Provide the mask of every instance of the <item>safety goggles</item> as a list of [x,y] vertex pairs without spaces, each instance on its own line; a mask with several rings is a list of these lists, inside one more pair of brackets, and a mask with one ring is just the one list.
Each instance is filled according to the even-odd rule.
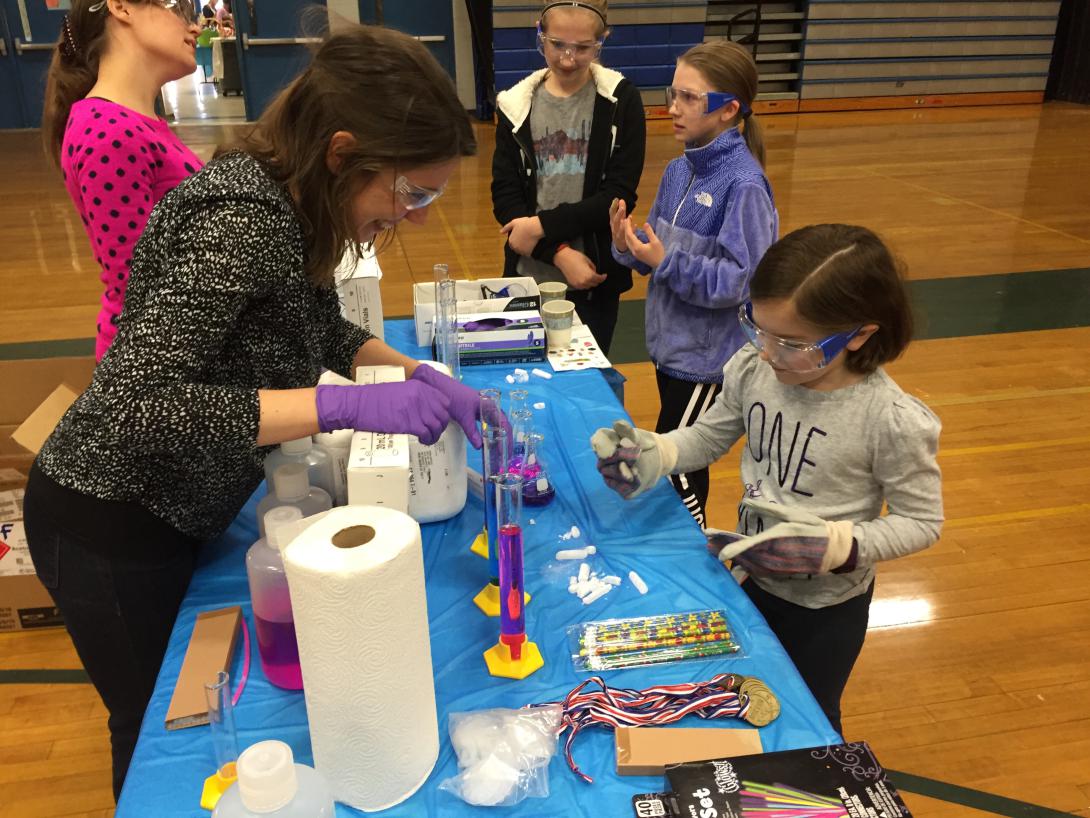
[[604,44],[602,40],[590,42],[569,42],[547,36],[541,30],[539,24],[537,32],[538,52],[547,58],[555,58],[566,57],[574,61],[590,61],[598,57]]
[[[192,0],[150,0],[153,4],[165,9],[173,12],[178,16],[188,22],[194,21],[196,17],[196,10]],[[97,12],[105,8],[107,4],[107,0],[101,0],[89,6],[88,11],[92,13]]]
[[398,176],[391,188],[401,206],[408,210],[419,210],[427,207],[444,193],[446,187],[436,190],[418,186],[412,183],[404,176]]
[[862,326],[849,331],[836,333],[816,342],[804,342],[788,340],[764,331],[753,322],[752,313],[752,304],[748,302],[739,308],[739,320],[750,344],[759,351],[764,352],[770,362],[779,369],[796,373],[805,373],[819,370],[827,366],[861,330]]
[[714,112],[732,101],[739,101],[739,111],[743,116],[749,113],[749,108],[735,95],[729,93],[711,92],[699,92],[670,86],[665,89],[666,104],[668,109],[677,104],[678,109],[686,112],[706,114]]

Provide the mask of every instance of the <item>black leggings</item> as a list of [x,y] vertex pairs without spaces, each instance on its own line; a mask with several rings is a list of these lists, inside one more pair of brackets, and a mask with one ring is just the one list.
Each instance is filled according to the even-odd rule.
[[852,669],[862,649],[869,620],[869,608],[874,589],[873,581],[864,593],[838,604],[823,608],[811,609],[786,601],[767,592],[750,578],[741,585],[750,599],[762,614],[792,660],[819,705],[836,731],[842,735],[840,700]]
[[[655,431],[659,434],[693,425],[711,406],[722,389],[721,384],[688,382],[668,376],[656,369],[656,379],[660,400],[660,412]],[[710,485],[709,468],[704,468],[697,471],[669,476],[669,479],[689,512],[702,528],[707,526],[705,509],[708,501]]]
[[77,653],[109,713],[115,801],[119,795],[134,751],[144,713],[153,691],[175,620],[194,569],[198,544],[135,503],[98,500],[63,487],[40,471],[36,463],[31,471],[24,502],[24,520],[30,552],[39,577],[62,614]]

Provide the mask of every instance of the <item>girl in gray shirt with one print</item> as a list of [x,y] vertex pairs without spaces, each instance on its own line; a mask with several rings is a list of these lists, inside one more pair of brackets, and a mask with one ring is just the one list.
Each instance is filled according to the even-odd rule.
[[694,425],[660,435],[635,428],[622,420],[591,438],[605,482],[629,499],[668,475],[711,465],[745,435],[740,468],[744,487],[736,536],[711,534],[709,545],[732,569],[791,657],[835,729],[840,730],[840,698],[865,637],[876,563],[923,550],[938,539],[943,518],[940,472],[936,460],[941,422],[923,403],[902,391],[880,366],[901,355],[912,335],[912,317],[903,281],[886,246],[868,229],[843,225],[815,225],[795,231],[770,248],[755,271],[750,300],[739,308],[739,320],[749,342],[724,366],[724,388],[711,409]]

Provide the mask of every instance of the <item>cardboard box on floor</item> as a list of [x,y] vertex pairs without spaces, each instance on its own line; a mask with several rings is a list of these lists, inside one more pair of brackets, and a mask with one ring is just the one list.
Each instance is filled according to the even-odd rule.
[[0,632],[63,625],[48,593],[35,576],[27,549],[22,520],[22,490],[35,455],[72,401],[89,384],[95,363],[93,357],[76,357],[10,361],[0,361],[0,377],[4,398],[0,403]]

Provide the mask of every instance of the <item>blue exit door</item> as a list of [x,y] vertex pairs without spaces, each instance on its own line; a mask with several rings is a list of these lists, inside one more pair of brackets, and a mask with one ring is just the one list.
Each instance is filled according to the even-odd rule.
[[[38,127],[41,123],[46,77],[66,11],[60,8],[61,3],[55,3],[44,0],[2,0],[6,27],[10,34],[9,57],[0,57],[5,62],[10,58],[13,64],[4,68],[5,72],[10,71],[10,76],[4,78],[13,80],[11,85],[19,99],[24,127]],[[9,93],[5,93],[4,99],[8,99]]]
[[312,47],[321,40],[303,35],[303,11],[316,5],[325,6],[324,0],[317,4],[312,0],[235,0],[233,7],[237,30],[237,39],[234,45],[238,53],[247,118],[253,120],[259,117],[273,97],[294,78],[310,60]]
[[13,129],[27,127],[18,78],[18,69],[15,61],[14,42],[14,35],[9,25],[6,8],[0,4],[0,129]]
[[451,78],[455,77],[455,63],[453,33],[453,14],[450,0],[387,0],[383,2],[375,0],[359,0],[360,20],[368,23],[380,22],[384,25],[414,36],[426,45],[437,60],[447,71]]

